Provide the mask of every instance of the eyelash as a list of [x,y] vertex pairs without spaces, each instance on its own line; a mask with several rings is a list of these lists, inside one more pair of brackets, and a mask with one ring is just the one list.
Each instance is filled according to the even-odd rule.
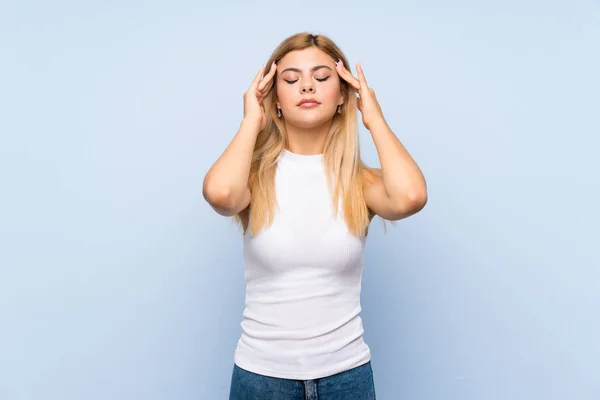
[[[315,78],[317,81],[322,82],[326,81],[330,76],[323,78]],[[291,85],[292,84],[298,81],[298,78],[297,80],[291,81],[285,80],[285,82]]]

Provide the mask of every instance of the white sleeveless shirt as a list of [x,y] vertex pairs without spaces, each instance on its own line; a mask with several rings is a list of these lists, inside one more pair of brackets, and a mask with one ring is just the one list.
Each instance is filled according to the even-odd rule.
[[274,223],[253,237],[249,232],[244,235],[244,245],[246,296],[241,335],[234,353],[234,361],[239,367],[258,374],[281,378],[303,380],[323,378],[364,364],[371,359],[370,349],[364,341],[360,299],[363,265],[364,236],[357,237],[349,232],[340,207],[337,218],[333,216],[333,204],[321,155],[300,155],[284,150],[278,161],[275,177],[276,204]]

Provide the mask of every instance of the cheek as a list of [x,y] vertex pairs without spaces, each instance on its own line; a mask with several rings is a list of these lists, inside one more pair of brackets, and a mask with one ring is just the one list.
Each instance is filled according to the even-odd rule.
[[277,94],[277,98],[280,103],[282,107],[286,107],[290,102],[293,103],[293,94],[289,86],[291,85],[289,85],[284,82],[285,83],[281,84],[278,83],[276,92]]
[[322,95],[329,97],[335,97],[339,95],[340,94],[341,86],[339,80],[334,80],[333,77],[332,77],[322,85],[321,86],[320,88]]
[[337,103],[341,95],[340,88],[339,84],[331,84],[333,85],[328,85],[323,87],[321,91],[321,93],[323,100],[329,102],[338,104]]

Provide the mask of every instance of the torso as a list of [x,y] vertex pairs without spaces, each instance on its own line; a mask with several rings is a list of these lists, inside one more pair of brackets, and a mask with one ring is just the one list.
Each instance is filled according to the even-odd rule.
[[[344,371],[370,361],[370,349],[363,340],[360,297],[363,263],[363,253],[366,237],[353,235],[349,232],[342,213],[333,216],[333,204],[320,156],[300,156],[285,151],[278,163],[275,181],[275,192],[278,206],[273,224],[254,236],[246,232],[244,236],[244,246],[246,290],[246,304],[242,326],[243,332],[236,349],[235,360],[238,366],[256,373],[290,379],[314,379]],[[247,228],[249,211],[242,213],[242,220]]]

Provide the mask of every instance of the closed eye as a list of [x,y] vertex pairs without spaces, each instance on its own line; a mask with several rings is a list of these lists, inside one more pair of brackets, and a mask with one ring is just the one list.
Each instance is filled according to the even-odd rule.
[[[331,76],[326,76],[328,77],[320,78],[315,78],[317,81],[322,82],[326,81]],[[284,79],[285,82],[291,85],[292,84],[298,81],[298,79],[292,81],[286,80]]]

